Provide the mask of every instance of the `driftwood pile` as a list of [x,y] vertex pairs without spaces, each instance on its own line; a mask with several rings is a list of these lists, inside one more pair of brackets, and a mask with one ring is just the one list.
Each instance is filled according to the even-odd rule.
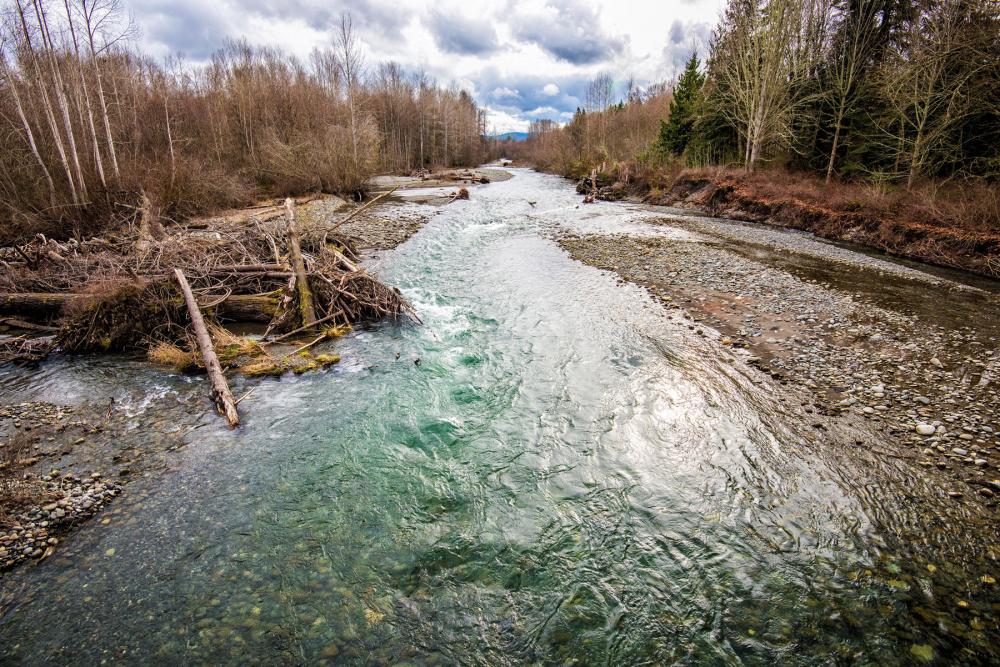
[[[290,369],[287,364],[267,356],[267,344],[301,334],[311,341],[295,351],[300,355],[320,341],[340,334],[357,321],[415,314],[398,290],[383,283],[359,267],[355,239],[338,233],[340,226],[378,200],[373,200],[336,223],[300,230],[294,200],[286,199],[283,205],[259,207],[249,215],[168,228],[143,224],[114,238],[59,242],[39,236],[27,244],[0,250],[0,323],[31,330],[31,335],[0,337],[0,362],[40,360],[52,352],[89,353],[142,349],[181,356],[197,352],[213,384],[213,397],[232,426],[239,421],[216,351],[222,344],[250,357],[255,375]],[[220,327],[225,322],[255,322],[267,324],[263,339],[246,346]]]

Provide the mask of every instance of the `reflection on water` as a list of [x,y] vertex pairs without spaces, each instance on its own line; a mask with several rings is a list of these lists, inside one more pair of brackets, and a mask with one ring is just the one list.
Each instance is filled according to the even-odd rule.
[[[81,530],[56,557],[6,579],[13,606],[0,625],[7,661],[14,663],[293,664],[339,661],[350,664],[641,664],[891,664],[940,659],[988,662],[998,634],[989,589],[954,589],[969,573],[928,556],[898,556],[882,532],[889,516],[914,520],[902,497],[872,481],[894,475],[900,487],[917,483],[900,470],[823,454],[825,442],[789,414],[779,396],[665,314],[640,289],[619,286],[609,275],[574,263],[545,237],[556,223],[582,233],[607,230],[623,208],[605,203],[578,210],[572,190],[560,180],[519,171],[515,179],[474,190],[472,201],[449,204],[422,232],[380,262],[380,274],[412,298],[426,325],[382,325],[358,332],[336,343],[345,362],[329,372],[265,382],[243,409],[246,425],[234,434],[214,423],[193,433],[167,476],[135,481],[110,514],[111,524]],[[130,408],[157,411],[156,397],[170,393],[200,404],[203,381],[157,373],[140,363],[54,362],[33,375],[9,374],[1,379],[5,397],[70,401],[125,394]]]

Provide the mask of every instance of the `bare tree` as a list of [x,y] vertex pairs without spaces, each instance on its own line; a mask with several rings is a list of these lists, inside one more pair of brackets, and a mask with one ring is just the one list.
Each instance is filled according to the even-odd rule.
[[6,44],[5,38],[4,43],[0,43],[0,67],[15,102],[15,107],[24,132],[31,151],[42,172],[48,187],[50,205],[54,207],[56,194],[55,185],[50,173],[39,151],[31,126],[24,109],[20,95],[17,89],[18,83],[12,73],[7,61],[5,50]]
[[[122,25],[118,25],[118,20],[123,14],[118,0],[78,0],[78,8],[83,21],[87,45],[95,75],[99,107],[104,129],[106,145],[116,181],[120,181],[120,170],[111,125],[98,55],[107,51],[134,32],[134,27],[131,21],[127,21]],[[103,39],[99,47],[98,39]]]
[[881,75],[883,93],[893,113],[892,118],[896,131],[886,127],[886,134],[891,138],[886,147],[898,152],[897,162],[905,167],[907,187],[912,188],[918,177],[928,172],[934,163],[958,148],[950,138],[954,128],[977,109],[977,94],[969,85],[990,61],[980,34],[975,29],[975,20],[979,11],[990,11],[990,1],[943,0],[932,5],[911,23],[902,48],[892,53]]
[[836,35],[833,42],[829,59],[829,80],[826,93],[833,109],[834,132],[825,174],[825,182],[830,182],[833,174],[845,118],[853,109],[861,85],[870,62],[870,57],[877,40],[879,4],[877,0],[859,0],[850,4],[846,12],[842,14]]
[[789,55],[794,40],[802,0],[747,0],[731,6],[713,59],[713,74],[724,84],[721,88],[725,96],[723,112],[745,138],[744,162],[747,172],[753,172],[765,146],[773,142],[784,142],[788,140],[789,125],[793,110],[793,101],[790,93],[796,84],[796,73]]
[[26,16],[25,9],[20,0],[15,0],[15,6],[23,44],[23,50],[33,69],[35,83],[40,89],[40,96],[53,141],[56,146],[70,190],[72,200],[74,204],[80,204],[80,198],[61,133],[56,120],[52,104],[50,100],[36,50],[32,40],[32,31]]
[[56,93],[56,100],[61,114],[69,150],[69,155],[72,162],[80,195],[86,200],[87,190],[71,120],[67,91],[56,57],[56,48],[49,27],[47,17],[42,0],[32,0],[39,30],[42,40],[43,49],[48,61],[53,83]]
[[350,14],[341,14],[339,29],[337,34],[338,64],[345,87],[350,116],[350,126],[352,146],[352,155],[355,169],[359,168],[359,137],[357,95],[363,68],[363,58],[353,30],[353,23]]
[[78,80],[84,103],[86,123],[89,130],[93,147],[95,163],[101,184],[105,189],[107,184],[105,176],[104,167],[97,135],[90,95],[83,67],[83,60],[80,54],[79,42],[77,38],[73,17],[68,0],[63,0],[68,28],[69,28]]

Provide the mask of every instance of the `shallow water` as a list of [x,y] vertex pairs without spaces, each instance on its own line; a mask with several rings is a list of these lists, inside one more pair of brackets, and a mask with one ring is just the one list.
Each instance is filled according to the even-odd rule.
[[[992,599],[959,586],[979,575],[935,561],[934,538],[915,550],[899,549],[884,529],[888,523],[922,525],[917,510],[877,484],[874,475],[900,486],[920,483],[890,463],[881,468],[824,453],[827,444],[788,410],[785,397],[668,314],[639,288],[620,285],[610,274],[575,263],[549,239],[554,231],[679,233],[641,225],[648,212],[606,203],[580,208],[571,187],[562,180],[516,169],[515,179],[474,189],[471,200],[450,204],[410,241],[377,261],[378,273],[412,299],[425,325],[385,324],[362,330],[335,343],[343,362],[329,372],[265,382],[241,408],[246,424],[233,434],[213,419],[191,432],[167,474],[131,482],[109,527],[88,526],[66,542],[57,557],[9,576],[2,585],[13,605],[0,624],[5,661],[14,664],[92,664],[103,660],[139,664],[301,664],[326,660],[357,664],[899,664],[921,659],[988,661],[998,638]],[[118,361],[49,362],[33,375],[8,371],[0,380],[5,400],[97,401],[109,397],[138,415],[163,409],[165,395],[201,405],[204,382]],[[958,595],[972,603],[957,612]]]

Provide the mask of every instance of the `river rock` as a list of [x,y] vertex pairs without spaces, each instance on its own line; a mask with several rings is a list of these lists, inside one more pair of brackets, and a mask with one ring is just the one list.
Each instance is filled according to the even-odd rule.
[[924,423],[920,423],[916,425],[915,429],[918,434],[924,436],[929,436],[934,434],[936,430],[935,427],[930,424]]

